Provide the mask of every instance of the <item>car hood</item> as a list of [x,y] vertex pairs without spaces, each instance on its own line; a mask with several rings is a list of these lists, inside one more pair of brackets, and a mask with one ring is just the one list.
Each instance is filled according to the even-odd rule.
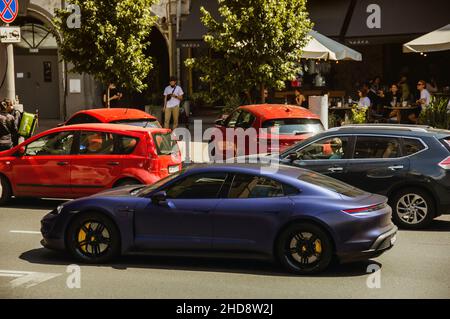
[[118,187],[95,194],[89,197],[120,197],[131,196],[130,193],[134,190],[144,187],[146,187],[143,185],[132,185],[128,186]]

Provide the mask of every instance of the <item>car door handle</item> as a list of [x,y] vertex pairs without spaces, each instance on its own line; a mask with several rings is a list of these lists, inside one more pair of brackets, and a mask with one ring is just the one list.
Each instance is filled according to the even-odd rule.
[[328,171],[333,172],[339,172],[344,170],[343,167],[330,167],[329,169],[328,167]]
[[107,165],[112,166],[118,166],[121,164],[118,162],[108,162]]
[[389,166],[388,169],[394,171],[403,169],[405,167],[402,165],[397,165],[395,166]]
[[69,165],[69,162],[57,162],[57,165],[60,166],[65,166]]

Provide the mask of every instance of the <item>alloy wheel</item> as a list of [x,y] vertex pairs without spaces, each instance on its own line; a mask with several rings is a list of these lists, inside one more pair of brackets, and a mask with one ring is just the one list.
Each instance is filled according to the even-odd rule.
[[110,233],[107,227],[102,223],[98,221],[89,221],[84,223],[79,229],[77,233],[76,239],[76,246],[78,251],[82,254],[88,257],[94,258],[99,257],[103,255],[107,252],[110,247],[111,239]]
[[428,213],[428,207],[427,203],[423,197],[417,194],[409,193],[402,196],[398,201],[396,206],[398,217],[404,222],[408,224],[414,225],[419,223],[425,219]]
[[286,256],[293,262],[297,264],[300,268],[305,269],[312,268],[316,266],[321,259],[322,255],[322,243],[320,239],[315,235],[309,232],[300,232],[292,236],[292,237],[287,243],[285,250]]

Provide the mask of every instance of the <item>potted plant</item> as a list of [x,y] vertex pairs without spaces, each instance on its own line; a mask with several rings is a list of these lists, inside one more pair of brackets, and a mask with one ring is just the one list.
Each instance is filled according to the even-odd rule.
[[420,124],[442,129],[450,129],[450,115],[449,102],[449,98],[437,97],[433,97],[430,104],[424,109],[422,111],[419,117],[419,122]]

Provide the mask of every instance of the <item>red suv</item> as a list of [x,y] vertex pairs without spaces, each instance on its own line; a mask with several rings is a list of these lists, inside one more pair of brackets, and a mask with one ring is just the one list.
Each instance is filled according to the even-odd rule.
[[101,108],[97,109],[92,109],[79,111],[73,115],[64,123],[60,124],[60,126],[64,125],[68,125],[92,123],[126,124],[135,126],[148,128],[149,127],[156,127],[160,128],[161,126],[156,117],[137,109],[123,108]]
[[[282,151],[292,145],[324,130],[319,116],[304,108],[296,106],[279,104],[264,104],[260,105],[248,105],[239,107],[225,119],[220,119],[216,121],[216,127],[222,131],[222,135],[225,140],[226,136],[226,129],[236,129],[240,128],[244,130],[251,128],[256,129],[258,134],[255,141],[246,140],[245,144],[245,152],[241,152],[247,155],[251,153],[249,143],[255,143],[259,146],[262,139],[267,139],[268,150],[260,150],[258,146],[258,153],[265,152],[277,152]],[[224,151],[234,146],[236,154],[236,141],[230,147],[229,143],[221,143],[217,140],[215,145],[218,145],[219,151]],[[271,128],[278,128],[279,134],[275,136],[268,134],[261,134],[259,131],[260,128],[268,129],[269,133]],[[279,141],[279,147],[271,146],[269,141],[276,137]]]
[[181,155],[176,141],[172,139],[171,131],[166,129],[154,128],[147,129],[125,125],[111,124],[82,124],[62,127],[49,130],[31,138],[13,149],[0,153],[0,204],[8,201],[11,196],[19,197],[76,198],[94,194],[100,191],[114,187],[136,184],[151,184],[181,169]]

